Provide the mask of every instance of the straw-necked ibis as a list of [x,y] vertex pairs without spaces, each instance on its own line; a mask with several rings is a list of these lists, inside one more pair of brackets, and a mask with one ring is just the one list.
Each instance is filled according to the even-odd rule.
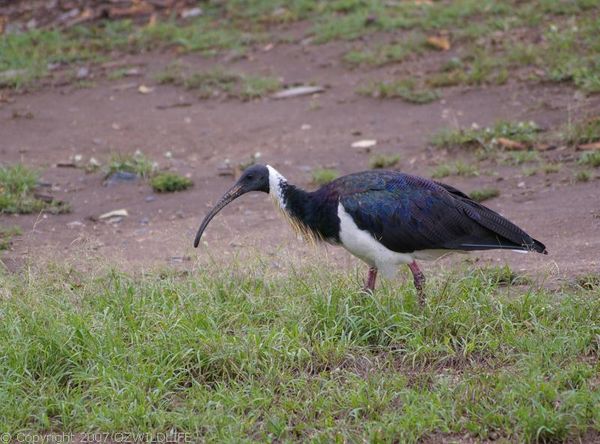
[[421,303],[424,297],[424,276],[416,263],[417,259],[434,259],[453,251],[501,249],[547,253],[545,246],[508,220],[492,210],[474,201],[454,187],[424,178],[395,171],[366,171],[343,176],[312,192],[305,191],[291,184],[272,166],[254,165],[245,170],[237,182],[217,203],[202,222],[194,242],[196,248],[210,220],[226,205],[243,194],[253,191],[268,192],[294,227],[311,238],[342,246],[370,266],[365,289],[373,291],[378,269],[387,277],[394,276],[399,264],[408,264],[414,278],[414,283]]

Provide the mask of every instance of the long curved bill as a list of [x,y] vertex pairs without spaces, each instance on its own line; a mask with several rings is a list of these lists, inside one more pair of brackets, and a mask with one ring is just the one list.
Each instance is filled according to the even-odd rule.
[[244,192],[240,184],[236,184],[228,191],[222,197],[206,216],[202,222],[199,228],[194,241],[194,248],[198,247],[201,237],[204,231],[209,223],[216,214],[228,204],[244,193]]

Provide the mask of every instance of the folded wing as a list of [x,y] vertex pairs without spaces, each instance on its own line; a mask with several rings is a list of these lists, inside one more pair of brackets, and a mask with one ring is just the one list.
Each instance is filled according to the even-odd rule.
[[545,246],[514,224],[487,207],[473,201],[460,191],[450,186],[418,177],[389,171],[376,173],[369,172],[346,176],[350,184],[343,184],[340,189],[340,201],[360,229],[368,231],[387,248],[393,251],[404,253],[432,249],[467,250],[506,249],[546,252]]

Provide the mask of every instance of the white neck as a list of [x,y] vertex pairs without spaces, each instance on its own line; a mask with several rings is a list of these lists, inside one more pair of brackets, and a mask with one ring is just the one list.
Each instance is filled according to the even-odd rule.
[[277,203],[282,209],[285,209],[285,203],[283,193],[283,185],[287,184],[287,180],[274,168],[267,164],[267,168],[269,172],[269,194]]

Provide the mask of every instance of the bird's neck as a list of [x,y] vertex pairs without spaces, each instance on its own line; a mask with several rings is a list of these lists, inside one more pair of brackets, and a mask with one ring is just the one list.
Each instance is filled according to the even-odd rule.
[[266,166],[269,170],[269,194],[279,208],[285,211],[289,216],[301,219],[303,213],[306,205],[310,199],[310,193],[288,183],[287,179],[271,166]]
[[271,166],[266,166],[269,170],[269,193],[276,204],[282,211],[294,228],[306,235],[320,237],[318,227],[311,221],[312,207],[312,193],[306,191],[287,182],[285,178]]

